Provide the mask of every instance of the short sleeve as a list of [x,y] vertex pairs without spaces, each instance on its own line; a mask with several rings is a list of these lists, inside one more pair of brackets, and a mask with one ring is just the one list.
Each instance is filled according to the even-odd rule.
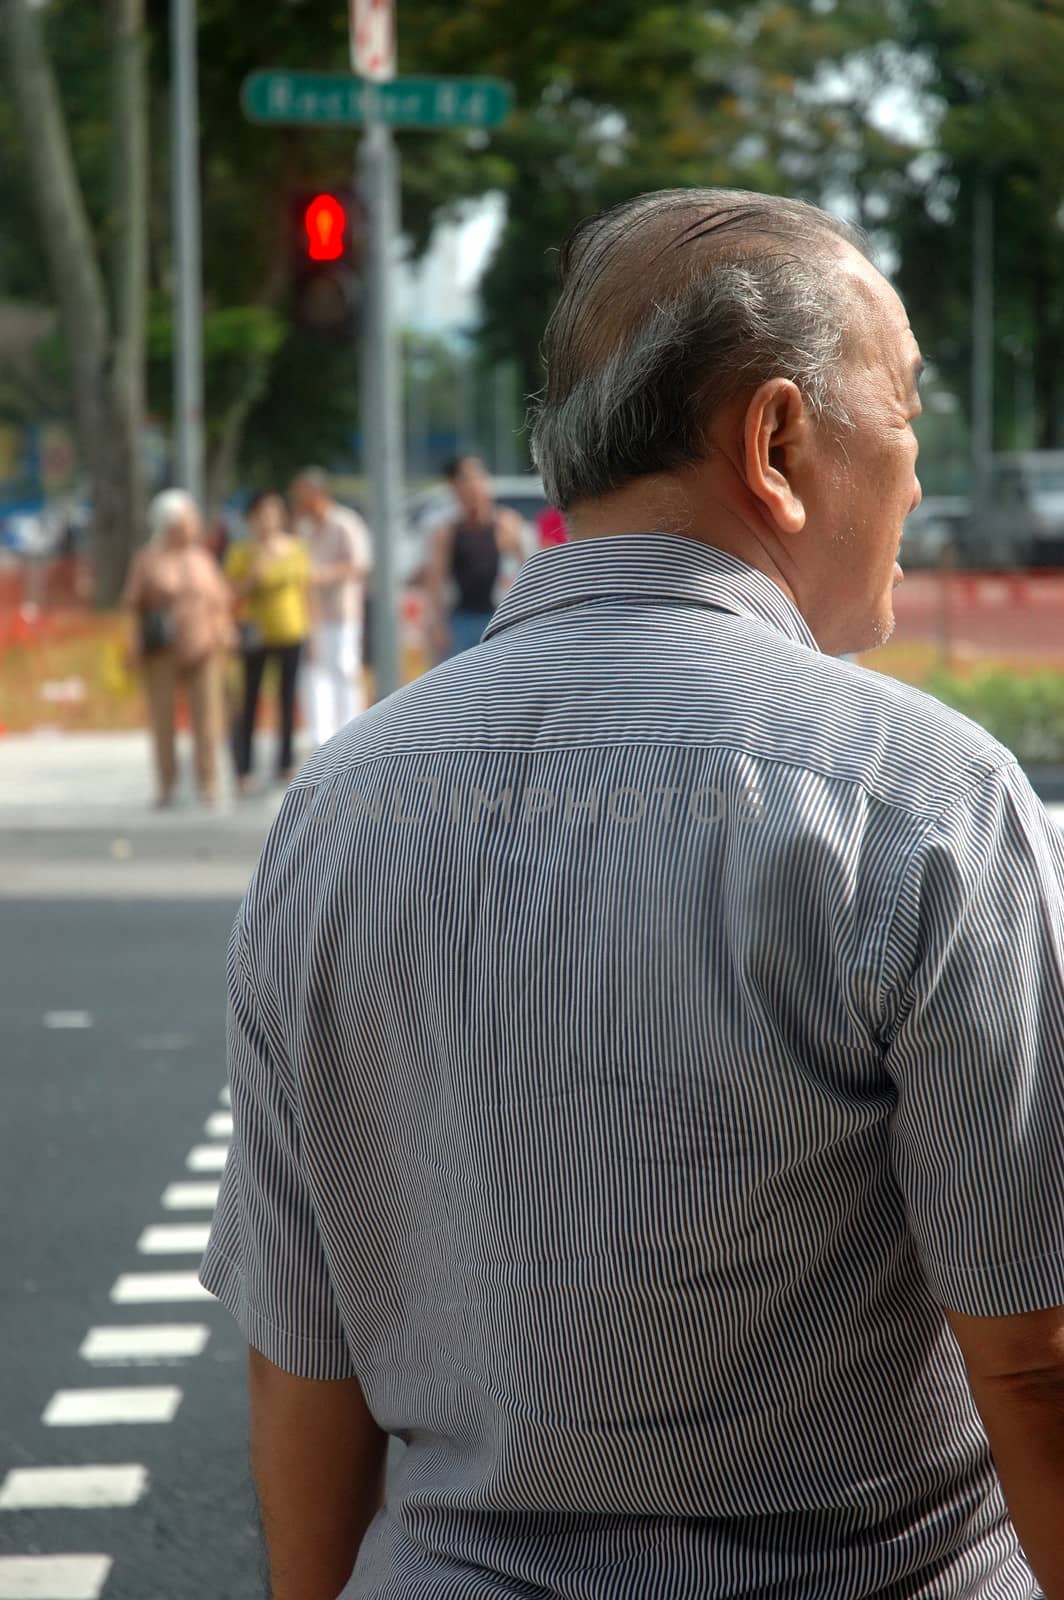
[[946,1308],[972,1316],[1019,1314],[1064,1302],[1064,846],[1022,773],[1011,763],[983,779],[928,831],[911,861],[887,945],[885,969],[889,998],[886,1066],[898,1092],[892,1132],[894,1162],[911,1229],[931,1287]]
[[309,1379],[340,1379],[354,1374],[311,1199],[301,1169],[301,1136],[295,1111],[270,1057],[247,960],[242,909],[229,946],[227,1043],[233,1134],[207,1250],[200,1269],[200,1282],[230,1310],[252,1346],[283,1370]]

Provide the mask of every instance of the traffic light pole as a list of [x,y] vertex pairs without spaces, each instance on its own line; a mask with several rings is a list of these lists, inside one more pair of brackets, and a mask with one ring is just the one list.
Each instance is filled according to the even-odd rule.
[[203,406],[202,308],[196,23],[196,0],[171,0],[171,171],[174,248],[173,360],[174,364],[174,479],[203,506],[205,490]]
[[360,190],[366,214],[365,295],[362,322],[362,415],[363,463],[369,486],[369,518],[375,557],[373,616],[374,671],[378,699],[395,691],[400,681],[397,556],[402,520],[402,464],[403,448],[400,367],[394,301],[395,250],[399,234],[398,161],[391,129],[383,121],[367,120],[360,152]]

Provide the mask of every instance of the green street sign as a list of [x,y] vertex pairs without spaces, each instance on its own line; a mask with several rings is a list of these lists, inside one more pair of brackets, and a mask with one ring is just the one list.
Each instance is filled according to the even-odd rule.
[[334,127],[360,126],[371,117],[392,127],[430,129],[495,127],[505,120],[514,100],[511,85],[493,78],[448,78],[410,77],[375,83],[340,74],[321,74],[270,70],[251,73],[242,84],[241,103],[246,117],[255,123],[295,126]]

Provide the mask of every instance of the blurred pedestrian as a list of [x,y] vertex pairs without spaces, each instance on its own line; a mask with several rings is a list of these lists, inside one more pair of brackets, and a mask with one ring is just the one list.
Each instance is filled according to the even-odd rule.
[[[1064,1600],[1064,845],[1011,754],[975,724],[908,686],[834,658],[889,637],[903,521],[915,505],[920,356],[903,307],[856,230],[808,204],[729,190],[647,194],[585,222],[561,251],[561,297],[544,339],[547,377],[532,436],[547,495],[570,519],[573,542],[531,557],[476,648],[427,674],[309,764],[281,812],[235,926],[229,966],[232,1142],[203,1279],[237,1313],[250,1340],[253,1459],[279,1600],[394,1595],[519,1600]],[[385,1477],[388,1434],[405,1443],[400,1471]]]
[[529,552],[524,521],[514,510],[496,505],[490,476],[479,457],[464,454],[447,462],[443,473],[457,504],[457,512],[432,527],[424,582],[430,645],[439,660],[466,650],[479,642],[507,585]]
[[368,529],[359,514],[337,503],[332,494],[328,476],[322,469],[310,467],[301,471],[291,484],[290,499],[298,533],[305,539],[310,557],[311,577],[310,633],[301,680],[309,732],[314,745],[325,743],[366,705],[362,677],[366,583],[372,568],[372,549]]
[[244,511],[251,537],[230,547],[225,570],[240,608],[239,638],[243,673],[242,704],[236,742],[237,775],[241,792],[248,793],[254,789],[254,737],[262,681],[268,664],[275,663],[278,677],[278,781],[285,785],[293,775],[293,743],[296,691],[301,655],[309,628],[308,593],[311,572],[306,547],[285,529],[286,507],[278,493],[265,492],[254,495]]
[[146,687],[157,778],[157,806],[171,805],[176,785],[176,703],[179,690],[184,694],[192,729],[196,778],[200,797],[209,804],[218,796],[218,745],[222,730],[222,663],[232,638],[229,594],[217,562],[202,544],[203,524],[197,503],[183,491],[171,489],[156,495],[148,509],[149,542],[135,555],[124,590],[123,604],[134,613],[135,631],[130,650],[131,664],[141,667]]

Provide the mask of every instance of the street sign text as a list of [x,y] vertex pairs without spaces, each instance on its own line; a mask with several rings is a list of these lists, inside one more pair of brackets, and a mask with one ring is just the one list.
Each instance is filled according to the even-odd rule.
[[280,71],[257,71],[244,80],[240,99],[246,116],[253,122],[278,125],[329,127],[358,126],[371,119],[392,127],[430,129],[495,127],[505,119],[513,103],[511,85],[493,78],[401,78],[375,84],[338,74],[318,74]]

